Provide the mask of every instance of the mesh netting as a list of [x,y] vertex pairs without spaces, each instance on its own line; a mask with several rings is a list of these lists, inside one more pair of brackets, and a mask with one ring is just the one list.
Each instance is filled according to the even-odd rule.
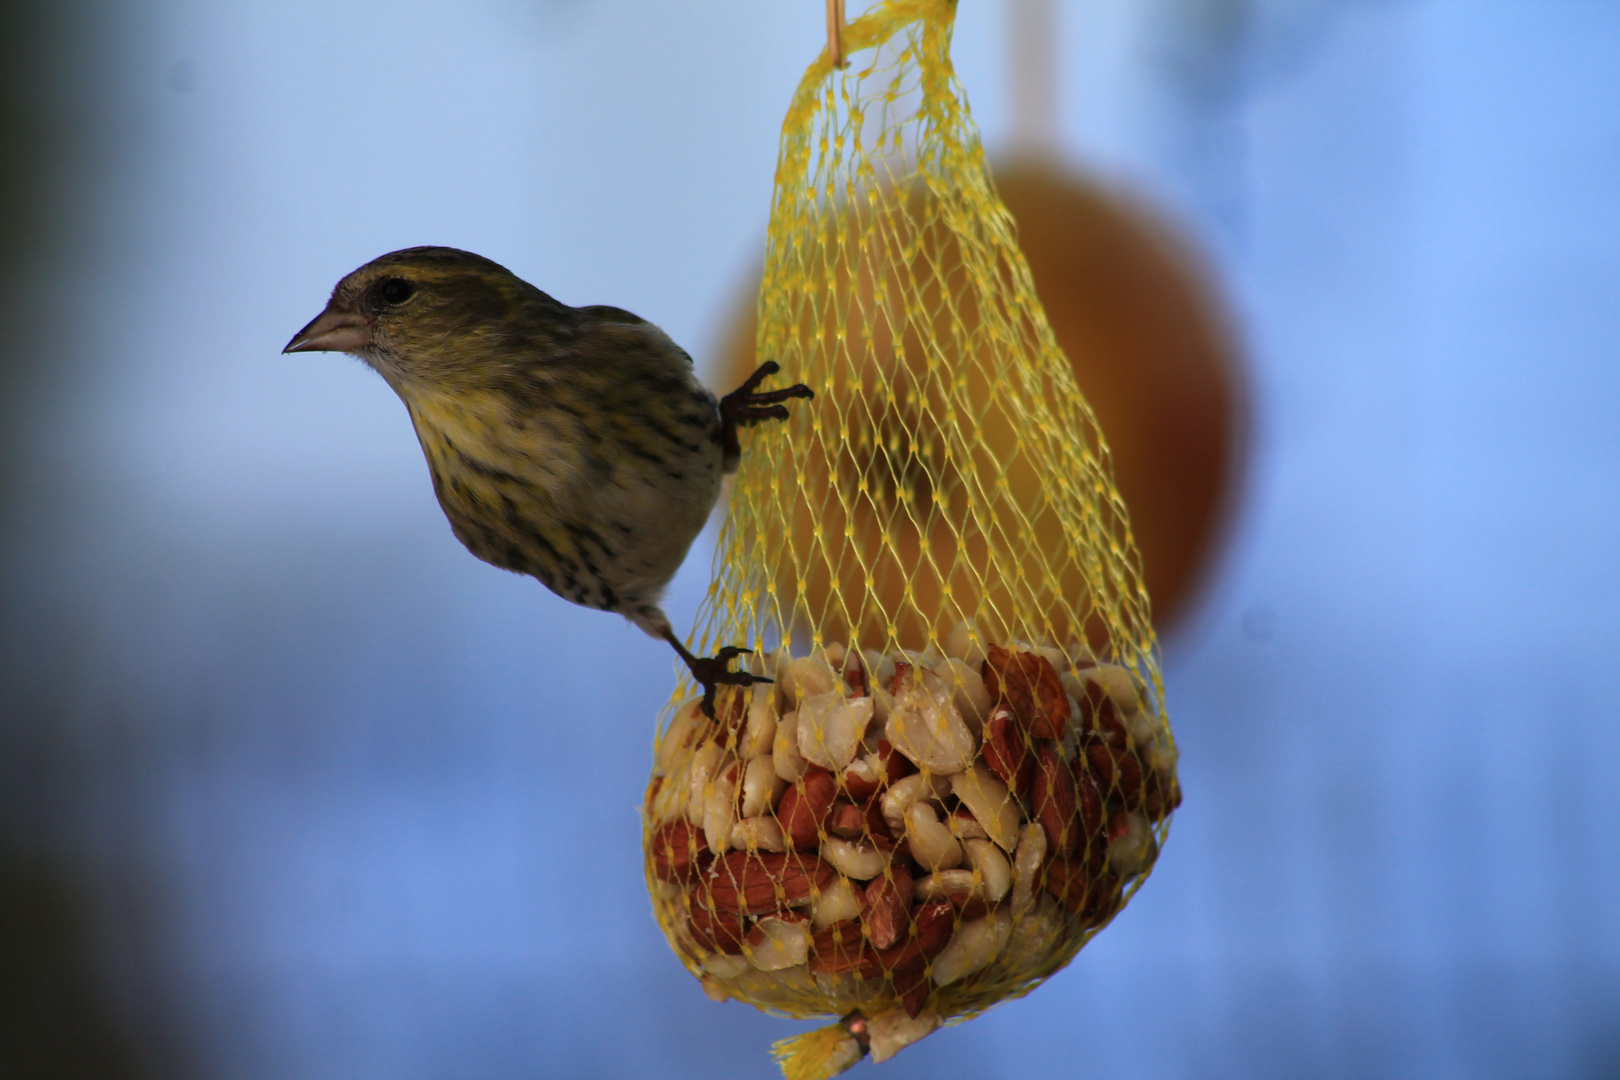
[[948,1021],[1023,993],[1064,964],[1126,902],[1148,873],[1180,795],[1142,572],[1102,436],[1050,331],[948,58],[954,2],[891,0],[845,29],[846,70],[822,56],[805,74],[784,124],[759,310],[758,353],[816,391],[786,422],[749,432],[695,636],[700,653],[742,643],[774,685],[721,689],[713,722],[700,713],[686,681],[666,709],[645,811],[648,878],[657,916],[677,954],[711,992],[795,1017],[841,1015],[843,1025],[783,1045],[789,1076],[833,1075],[869,1049],[879,1059]]

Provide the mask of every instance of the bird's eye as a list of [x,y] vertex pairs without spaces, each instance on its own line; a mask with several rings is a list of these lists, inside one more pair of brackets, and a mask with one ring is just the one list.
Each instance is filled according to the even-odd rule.
[[404,303],[414,292],[414,286],[410,281],[400,278],[391,278],[384,281],[381,286],[380,293],[383,300],[390,305],[398,305]]

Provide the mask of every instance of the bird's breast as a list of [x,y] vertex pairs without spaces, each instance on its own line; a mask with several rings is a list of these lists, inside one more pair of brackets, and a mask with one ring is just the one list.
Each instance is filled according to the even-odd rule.
[[497,566],[533,575],[570,599],[593,606],[615,608],[622,596],[654,591],[671,577],[719,495],[720,450],[698,432],[684,432],[679,425],[646,424],[634,411],[582,410],[567,404],[554,409],[485,392],[424,393],[406,400],[430,469],[438,498],[458,538],[478,557]]
[[574,438],[563,423],[548,423],[543,416],[517,414],[503,394],[481,392],[415,393],[407,402],[420,442],[435,472],[480,474],[557,495],[580,483],[581,462]]

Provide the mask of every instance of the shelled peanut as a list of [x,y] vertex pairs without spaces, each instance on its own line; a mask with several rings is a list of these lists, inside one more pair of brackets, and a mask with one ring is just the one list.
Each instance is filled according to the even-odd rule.
[[982,1009],[1050,975],[1121,908],[1129,885],[1152,868],[1166,821],[1181,799],[1170,732],[1131,670],[1090,658],[1079,647],[979,646],[973,625],[962,624],[946,639],[944,654],[863,651],[832,644],[808,656],[755,655],[754,670],[776,680],[747,689],[722,687],[713,721],[692,700],[678,708],[659,741],[645,808],[647,873],[658,917],[677,952],[717,1000],[731,997],[796,1015],[845,1014],[859,1009],[885,1037],[886,1056],[950,1017]]

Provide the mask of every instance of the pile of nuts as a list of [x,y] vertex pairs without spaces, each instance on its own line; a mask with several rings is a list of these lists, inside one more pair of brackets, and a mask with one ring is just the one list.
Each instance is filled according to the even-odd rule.
[[775,683],[721,688],[711,721],[694,698],[677,709],[659,741],[645,805],[646,868],[656,911],[673,947],[716,999],[735,998],[795,1016],[860,1013],[877,1061],[932,1031],[945,1018],[976,1012],[1049,976],[1122,907],[1127,887],[1152,867],[1167,816],[1180,802],[1174,743],[1139,679],[1127,668],[1090,659],[1080,646],[983,645],[973,624],[960,623],[946,639],[943,653],[881,653],[828,645],[811,655],[755,654],[750,663]]

